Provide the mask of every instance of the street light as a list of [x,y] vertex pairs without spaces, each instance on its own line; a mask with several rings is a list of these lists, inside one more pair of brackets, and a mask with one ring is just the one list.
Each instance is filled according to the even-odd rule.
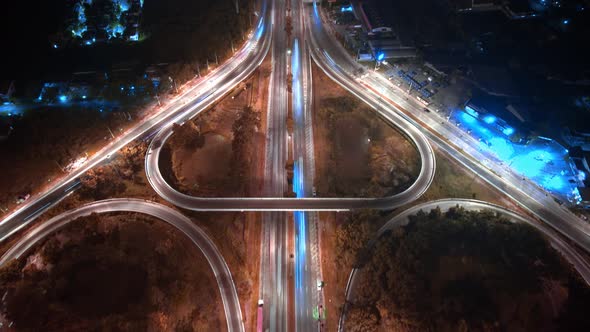
[[386,55],[382,52],[381,52],[377,54],[376,59],[374,70],[376,71],[378,67],[378,64],[384,60],[385,56]]

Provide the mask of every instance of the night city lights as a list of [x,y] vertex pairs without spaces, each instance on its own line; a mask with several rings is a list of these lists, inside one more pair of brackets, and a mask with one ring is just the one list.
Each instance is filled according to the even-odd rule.
[[335,0],[60,0],[5,3],[3,51],[0,74],[0,265],[0,331],[228,331],[232,332],[341,331],[590,331],[590,319],[585,310],[590,298],[590,49],[586,46],[590,28],[589,0],[485,0],[471,1]]

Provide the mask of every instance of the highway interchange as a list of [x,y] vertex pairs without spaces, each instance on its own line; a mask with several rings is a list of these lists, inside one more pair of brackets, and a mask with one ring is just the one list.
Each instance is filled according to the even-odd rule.
[[[485,161],[491,159],[467,140],[457,138],[461,133],[453,126],[446,125],[435,112],[422,113],[423,106],[410,99],[380,75],[366,70],[356,63],[328,30],[319,6],[296,1],[262,1],[258,22],[245,44],[235,55],[213,72],[186,90],[161,112],[146,121],[140,123],[93,156],[80,168],[67,176],[46,193],[36,197],[0,222],[0,240],[6,239],[76,189],[79,177],[93,167],[107,161],[111,155],[134,140],[154,134],[146,156],[145,167],[149,183],[160,196],[176,206],[191,210],[216,211],[263,211],[263,231],[261,244],[260,295],[265,304],[264,328],[274,331],[288,331],[289,275],[289,229],[293,227],[295,237],[295,325],[297,330],[307,331],[317,327],[310,311],[324,300],[314,284],[321,276],[319,258],[316,211],[342,211],[365,208],[392,210],[416,200],[428,189],[434,177],[436,163],[432,143],[553,228],[569,238],[586,250],[590,249],[589,226],[556,203],[539,188],[508,169]],[[272,64],[267,115],[264,197],[202,198],[182,194],[166,183],[159,169],[159,157],[162,146],[172,134],[172,124],[184,123],[212,105],[252,73],[262,62],[270,50]],[[313,135],[311,120],[311,59],[332,79],[373,108],[379,116],[400,130],[415,146],[421,158],[421,169],[416,182],[402,193],[386,198],[326,198],[310,197],[314,174]],[[56,218],[65,218],[80,211],[106,212],[110,208],[146,213],[157,210],[151,203],[128,200],[124,203],[116,200],[76,209]],[[296,164],[295,173],[297,198],[281,198],[287,188],[285,166],[290,144]],[[223,300],[230,331],[242,331],[243,327],[238,301],[230,309]],[[286,126],[289,102],[286,84],[289,70],[293,75],[292,109],[295,122],[294,134],[289,138]],[[284,27],[287,14],[291,16],[293,24],[292,44],[288,44]],[[55,229],[44,224],[22,238],[33,243],[39,231]],[[287,211],[294,211],[294,225],[289,225]],[[586,261],[580,261],[587,269]],[[292,51],[289,59],[288,48]]]

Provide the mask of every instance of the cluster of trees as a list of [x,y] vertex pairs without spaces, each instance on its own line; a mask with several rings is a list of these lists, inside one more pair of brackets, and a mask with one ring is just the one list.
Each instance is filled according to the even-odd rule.
[[173,124],[173,135],[170,140],[170,144],[173,146],[191,150],[199,149],[205,145],[205,136],[201,134],[199,128],[192,121],[188,121],[181,125],[177,124]]
[[13,123],[14,129],[7,140],[0,142],[0,154],[6,158],[0,158],[0,206],[14,201],[16,196],[27,192],[34,192],[41,186],[46,185],[49,176],[59,173],[73,161],[78,158],[84,157],[86,152],[90,152],[93,147],[110,138],[109,128],[115,131],[127,121],[127,117],[119,113],[102,113],[97,110],[63,107],[47,107],[47,108],[31,110],[25,113]]
[[203,67],[208,60],[212,64],[215,60],[215,55],[220,59],[228,55],[232,50],[232,46],[237,47],[256,18],[253,14],[254,1],[239,1],[239,14],[236,13],[235,2],[210,0],[203,1],[175,0],[166,2],[156,1],[146,2],[143,10],[142,21],[142,30],[151,37],[146,41],[147,52],[151,52],[150,56],[163,61],[186,63],[191,63],[197,60]]
[[345,214],[339,214],[344,216],[337,226],[335,234],[336,254],[336,263],[344,270],[359,266],[366,254],[364,250],[368,242],[376,232],[376,225],[380,217],[378,213],[372,210],[362,210]]
[[122,193],[126,190],[125,180],[132,181],[136,183],[142,183],[143,179],[140,173],[143,171],[144,159],[147,146],[147,142],[142,142],[137,144],[128,146],[124,148],[119,152],[119,156],[108,164],[96,167],[88,171],[80,178],[81,186],[78,192],[79,196],[84,199],[103,199],[112,197]]
[[251,107],[246,105],[240,113],[237,120],[233,123],[232,128],[233,137],[232,144],[232,153],[230,165],[230,172],[229,176],[232,182],[236,186],[237,190],[236,194],[244,195],[248,190],[247,185],[251,178],[253,172],[252,167],[253,150],[255,134],[260,126],[260,115]]
[[[292,23],[292,19],[290,15],[289,14],[286,18],[285,28],[284,28],[287,34],[287,37],[289,41],[291,40],[292,30],[293,28]],[[287,5],[288,7],[286,8],[291,8]]]
[[[356,288],[357,297],[350,309],[353,315],[347,316],[346,330],[361,331],[376,331],[378,327],[385,330],[422,331],[430,330],[445,331],[559,330],[567,322],[557,316],[567,315],[572,306],[554,298],[555,294],[562,292],[567,293],[567,302],[579,303],[580,299],[590,300],[588,288],[571,268],[537,231],[525,224],[513,224],[490,211],[470,212],[457,207],[444,213],[437,209],[427,213],[422,212],[410,218],[409,224],[382,236],[372,250],[372,257],[361,270]],[[583,322],[587,328],[590,322],[578,308],[567,321]]]
[[121,181],[121,177],[117,171],[117,168],[111,165],[106,165],[97,167],[88,171],[80,178],[81,186],[79,193],[80,197],[90,199],[96,199],[98,200],[113,197],[125,191],[127,186]]
[[124,123],[124,119],[115,113],[102,113],[97,110],[88,109],[48,107],[49,108],[27,111],[14,125],[14,130],[7,140],[0,145],[1,149],[13,156],[19,155],[30,160],[43,159],[54,160],[61,164],[66,164],[73,158],[80,156],[85,148],[90,144],[109,136],[108,128],[115,128]]
[[77,220],[36,248],[34,252],[43,263],[40,269],[28,263],[28,256],[12,262],[0,269],[0,290],[6,295],[0,310],[6,319],[13,322],[13,328],[20,331],[69,331],[92,330],[142,331],[153,330],[218,330],[222,327],[217,305],[221,305],[213,277],[204,258],[184,235],[161,222],[136,214],[119,214],[110,216],[94,215]]

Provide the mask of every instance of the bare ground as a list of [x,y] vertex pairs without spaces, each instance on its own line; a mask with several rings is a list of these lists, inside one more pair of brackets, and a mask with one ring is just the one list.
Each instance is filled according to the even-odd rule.
[[395,129],[390,126],[373,111],[331,80],[314,65],[313,73],[314,77],[314,137],[316,174],[315,183],[317,195],[321,197],[382,197],[396,194],[410,186],[419,172],[420,162],[415,147]]
[[258,195],[262,187],[263,181],[262,176],[264,163],[258,162],[264,158],[266,118],[266,87],[268,83],[268,65],[266,61],[249,79],[241,84],[217,104],[196,117],[192,122],[204,137],[204,146],[197,148],[187,148],[176,144],[172,146],[173,137],[167,142],[170,150],[169,161],[164,157],[161,161],[163,170],[170,170],[165,175],[176,189],[189,195],[207,197],[231,197],[242,196],[235,180],[230,177],[233,133],[231,128],[245,106],[251,106],[260,118],[260,125],[253,134],[248,153],[251,157],[249,164],[250,179],[245,179],[246,185],[246,195],[251,196]]

